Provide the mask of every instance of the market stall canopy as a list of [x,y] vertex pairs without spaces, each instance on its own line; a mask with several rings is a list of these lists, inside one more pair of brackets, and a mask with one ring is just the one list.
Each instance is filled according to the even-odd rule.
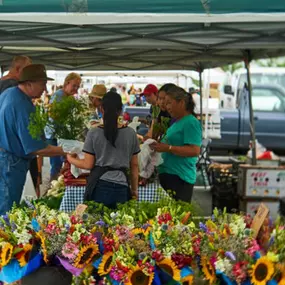
[[106,0],[102,1],[72,0],[51,0],[47,1],[29,0],[0,0],[0,64],[6,69],[14,55],[23,54],[31,56],[34,61],[46,64],[49,69],[65,70],[197,70],[219,66],[243,60],[247,50],[251,50],[251,55],[253,59],[285,55],[285,9],[284,0],[231,0],[187,0]]

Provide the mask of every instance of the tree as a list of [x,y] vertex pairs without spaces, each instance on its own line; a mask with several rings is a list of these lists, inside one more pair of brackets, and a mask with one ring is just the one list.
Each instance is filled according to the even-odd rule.
[[257,60],[255,63],[261,67],[285,67],[285,59],[283,58],[268,58],[270,59]]
[[236,63],[224,66],[221,67],[222,70],[226,72],[230,72],[232,74],[237,70],[244,67],[243,63],[239,62],[241,63]]

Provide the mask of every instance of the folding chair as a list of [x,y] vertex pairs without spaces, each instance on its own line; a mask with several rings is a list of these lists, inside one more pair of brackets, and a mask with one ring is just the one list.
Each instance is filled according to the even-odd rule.
[[211,139],[203,139],[202,144],[200,150],[200,155],[197,162],[197,170],[198,174],[200,171],[205,189],[206,191],[207,187],[210,183],[209,171],[208,170],[211,163],[211,160],[209,154]]

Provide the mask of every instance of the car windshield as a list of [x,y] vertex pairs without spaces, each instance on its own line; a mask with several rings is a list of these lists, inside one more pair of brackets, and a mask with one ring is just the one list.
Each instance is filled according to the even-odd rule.
[[[265,74],[259,73],[253,73],[255,74],[251,74],[251,81],[252,85],[259,84],[271,84],[269,85],[275,84],[279,85],[284,88],[285,88],[285,72],[284,74],[276,73]],[[242,74],[240,77],[239,84],[238,88],[241,89],[243,88],[245,83],[247,83],[247,78],[246,74]]]

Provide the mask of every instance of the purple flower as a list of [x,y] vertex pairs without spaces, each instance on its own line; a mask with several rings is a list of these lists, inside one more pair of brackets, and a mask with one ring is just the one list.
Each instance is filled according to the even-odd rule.
[[231,252],[227,251],[226,253],[225,251],[225,256],[234,261],[236,261],[236,259],[235,255]]
[[146,230],[147,228],[151,226],[149,223],[145,223],[147,224],[142,225],[142,229]]
[[69,224],[65,224],[65,227],[67,231],[70,229],[70,225]]
[[106,225],[104,221],[100,220],[99,222],[98,220],[95,224],[99,226],[104,227]]
[[27,206],[32,209],[35,209],[35,206],[27,199],[24,200]]
[[17,228],[16,224],[13,222],[11,225],[12,232],[13,230],[14,232]]
[[2,217],[5,222],[7,226],[10,226],[10,222],[9,217],[7,214],[3,215]]
[[199,224],[200,229],[204,231],[205,232],[209,231],[208,230],[206,225],[201,222]]
[[272,236],[269,241],[269,246],[272,246],[274,242],[274,237]]

